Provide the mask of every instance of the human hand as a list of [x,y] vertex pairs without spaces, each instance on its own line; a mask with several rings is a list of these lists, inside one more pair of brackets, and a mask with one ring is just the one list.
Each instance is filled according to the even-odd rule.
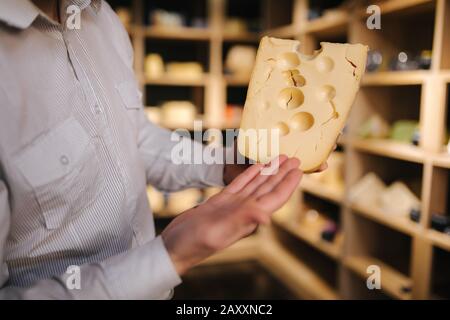
[[173,220],[162,233],[162,238],[177,271],[181,275],[192,267],[213,254],[229,246],[240,239],[252,233],[260,223],[265,224],[270,222],[271,215],[289,199],[301,179],[302,173],[298,168],[300,164],[299,160],[294,158],[289,159],[285,156],[279,156],[278,161],[277,172],[271,175],[265,175],[259,174],[265,165],[259,164],[252,165],[220,192],[202,204],[185,212]]

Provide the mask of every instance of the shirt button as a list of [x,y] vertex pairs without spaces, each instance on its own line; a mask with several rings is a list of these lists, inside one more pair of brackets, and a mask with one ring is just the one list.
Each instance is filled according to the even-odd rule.
[[66,155],[62,155],[60,158],[60,163],[64,165],[65,165],[69,164],[69,160],[67,156]]
[[102,111],[98,104],[97,103],[94,107],[94,111],[96,114],[100,114]]

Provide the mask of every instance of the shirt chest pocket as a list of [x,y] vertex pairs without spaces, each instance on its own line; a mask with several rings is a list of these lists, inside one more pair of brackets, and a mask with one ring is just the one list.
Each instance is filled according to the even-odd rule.
[[127,116],[131,121],[133,125],[137,127],[139,122],[139,118],[140,110],[142,105],[141,98],[141,94],[137,87],[135,81],[131,80],[127,80],[120,82],[115,86],[118,93],[120,97],[120,100],[126,112]]
[[69,222],[90,205],[98,196],[102,189],[103,179],[94,146],[87,133],[74,118],[70,118],[38,139],[35,143],[25,148],[17,157],[16,162],[19,169],[32,188],[41,209],[44,219],[47,229],[56,229]]

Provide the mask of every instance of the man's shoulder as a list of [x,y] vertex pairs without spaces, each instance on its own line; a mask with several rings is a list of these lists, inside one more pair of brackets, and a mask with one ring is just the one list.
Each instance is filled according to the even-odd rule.
[[104,35],[110,39],[115,46],[126,63],[131,66],[133,58],[133,50],[128,32],[111,6],[105,1],[101,0],[101,5],[100,9],[98,13],[99,17],[99,26],[102,30]]

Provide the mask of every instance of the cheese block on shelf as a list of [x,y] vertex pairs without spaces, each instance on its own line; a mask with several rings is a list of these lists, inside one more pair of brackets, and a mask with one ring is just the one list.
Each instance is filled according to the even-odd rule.
[[148,106],[144,110],[146,114],[148,119],[155,124],[160,124],[161,122],[161,108]]
[[169,128],[188,128],[192,127],[197,115],[197,108],[192,102],[188,101],[167,101],[161,105],[161,121],[163,125]]
[[379,200],[380,208],[385,212],[391,214],[397,215],[408,216],[412,209],[420,210],[420,199],[403,183],[398,181],[391,184],[388,188],[381,192],[379,196]]
[[[298,52],[300,41],[264,37],[261,41],[247,94],[238,141],[239,152],[254,161],[267,162],[278,154],[283,154],[301,159],[300,169],[306,172],[314,171],[325,161],[332,150],[343,127],[358,90],[362,74],[364,74],[368,47],[360,44],[343,44],[321,43],[322,49],[309,57]],[[273,146],[278,143],[278,148]]]
[[201,78],[203,74],[203,68],[201,64],[197,62],[169,62],[166,67],[167,71],[167,75],[174,78],[188,79],[192,80]]
[[192,208],[197,205],[200,201],[202,197],[202,193],[199,189],[191,188],[192,189],[187,189],[169,194],[168,198],[168,202],[166,208],[166,212],[174,215],[179,214],[187,210]]
[[146,55],[146,57],[144,63],[144,72],[146,77],[150,79],[162,77],[163,76],[165,71],[164,68],[164,63],[162,58],[159,54],[153,53]]
[[380,194],[384,192],[387,187],[383,181],[373,172],[369,172],[350,188],[348,197],[350,202],[356,204],[363,205],[367,207],[373,207],[378,206],[379,202],[378,202]]
[[155,188],[148,186],[147,189],[147,195],[149,202],[149,204],[152,210],[155,214],[159,214],[160,213],[164,210],[165,202],[164,195]]

